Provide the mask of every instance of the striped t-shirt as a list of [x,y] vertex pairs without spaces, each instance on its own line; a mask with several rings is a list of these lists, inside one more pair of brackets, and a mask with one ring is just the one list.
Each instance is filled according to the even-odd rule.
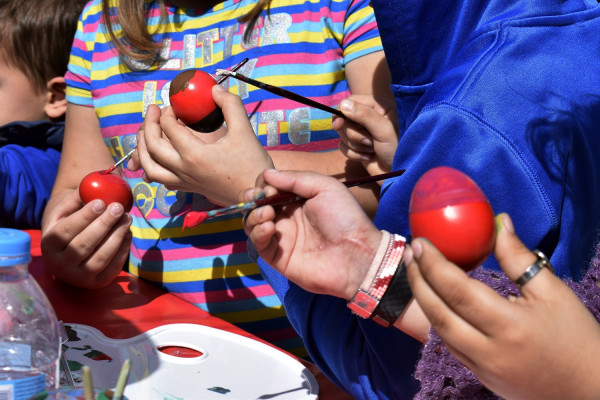
[[[236,20],[251,10],[257,1],[228,0],[208,10],[179,9],[167,2],[169,24],[154,38],[162,44],[162,61],[149,66],[121,58],[110,43],[101,15],[101,0],[93,0],[85,8],[79,22],[66,78],[68,102],[95,107],[105,144],[116,161],[136,145],[136,134],[149,104],[167,106],[170,81],[184,69],[198,68],[212,74],[218,69],[228,69],[245,58],[250,59],[239,72],[245,75],[292,91],[335,107],[349,92],[344,73],[345,64],[359,57],[382,49],[374,16],[367,0],[273,0],[269,14],[264,11],[248,42],[242,40],[246,24]],[[281,303],[247,255],[246,240],[238,214],[208,221],[193,229],[181,230],[184,214],[190,210],[206,210],[216,207],[201,195],[168,190],[161,184],[143,182],[141,173],[123,169],[122,173],[132,188],[136,204],[131,212],[133,239],[129,266],[130,272],[156,284],[207,311],[283,348],[304,356],[302,343],[289,324]],[[223,83],[242,98],[255,131],[263,145],[270,149],[309,151],[328,151],[337,148],[339,138],[331,128],[331,114],[280,97],[231,78]],[[147,22],[151,33],[159,22],[159,11],[155,2],[146,2],[150,6]]]

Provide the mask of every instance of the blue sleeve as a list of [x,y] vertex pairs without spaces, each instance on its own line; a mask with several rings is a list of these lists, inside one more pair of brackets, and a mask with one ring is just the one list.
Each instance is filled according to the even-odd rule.
[[[582,248],[593,248],[594,235],[583,230],[598,221],[598,208],[583,202],[600,195],[597,184],[578,185],[571,190],[565,188],[565,169],[575,150],[573,143],[578,139],[569,131],[563,132],[557,127],[551,131],[553,138],[547,142],[548,146],[538,148],[527,140],[543,141],[540,136],[508,135],[466,109],[454,104],[440,104],[423,111],[401,136],[392,169],[407,169],[402,176],[384,183],[378,211],[375,221],[379,228],[406,236],[410,235],[408,216],[411,192],[418,179],[429,169],[442,165],[453,167],[467,174],[479,185],[490,201],[495,214],[506,212],[511,215],[517,232],[527,247],[540,249],[550,257],[558,276],[579,278],[582,272],[579,266],[584,265],[589,256]],[[575,225],[571,219],[577,217],[576,213],[568,211],[575,202],[579,202],[581,209],[585,209],[589,222],[582,221]],[[582,230],[581,237],[570,232],[568,237],[560,238],[564,226],[579,226]],[[484,265],[490,269],[501,270],[494,257],[489,257]],[[592,180],[594,170],[584,173],[579,169],[577,180]],[[571,248],[567,254],[565,248]]]
[[288,280],[259,258],[258,264],[264,277],[274,289],[284,305],[292,325],[303,339],[306,348],[312,360],[331,381],[348,392],[354,399],[412,399],[419,386],[413,376],[421,348],[420,343],[394,328],[384,328],[372,321],[355,316],[347,307],[345,300],[329,296],[312,294],[302,289]]
[[44,209],[48,201],[56,177],[60,156],[60,151],[53,149],[40,149],[32,147],[24,147],[16,145],[7,145],[0,148],[0,187],[2,191],[0,214],[0,226],[28,229],[40,229]]

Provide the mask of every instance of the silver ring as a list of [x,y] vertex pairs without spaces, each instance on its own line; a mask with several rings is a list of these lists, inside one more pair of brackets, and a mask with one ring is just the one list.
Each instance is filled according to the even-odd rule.
[[526,283],[538,274],[543,268],[547,268],[550,272],[554,273],[554,268],[546,256],[539,250],[536,249],[532,251],[537,258],[537,260],[527,268],[524,272],[515,282],[518,287],[522,287]]

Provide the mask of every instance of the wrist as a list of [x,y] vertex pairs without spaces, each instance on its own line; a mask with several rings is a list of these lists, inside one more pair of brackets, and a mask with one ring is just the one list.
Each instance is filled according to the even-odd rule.
[[388,246],[391,236],[388,232],[375,230],[375,234],[369,235],[369,239],[363,242],[363,245],[357,253],[347,258],[347,263],[352,266],[347,273],[348,280],[342,297],[347,300],[351,300],[356,293],[363,285],[367,286],[373,279]]
[[[348,306],[352,312],[365,319],[372,318],[381,325],[388,326],[393,323],[404,309],[412,296],[402,261],[406,240],[401,235],[394,235],[384,232],[376,255],[357,291],[349,301]],[[393,294],[386,293],[391,285]],[[387,300],[385,304],[381,303],[385,295]]]

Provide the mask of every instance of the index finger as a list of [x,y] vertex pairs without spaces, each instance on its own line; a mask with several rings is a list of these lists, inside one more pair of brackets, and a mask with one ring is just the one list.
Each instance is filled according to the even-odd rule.
[[[414,239],[412,246],[422,246],[422,253],[416,262],[421,276],[427,285],[452,313],[468,324],[488,336],[496,331],[499,321],[504,321],[511,311],[511,304],[484,283],[469,277],[461,268],[450,262],[430,243],[422,239]],[[445,320],[452,321],[450,317],[437,316],[444,328],[450,331],[458,329]],[[427,307],[417,298],[425,313]],[[454,322],[455,325],[461,326],[462,322]],[[415,297],[419,293],[415,291]]]

